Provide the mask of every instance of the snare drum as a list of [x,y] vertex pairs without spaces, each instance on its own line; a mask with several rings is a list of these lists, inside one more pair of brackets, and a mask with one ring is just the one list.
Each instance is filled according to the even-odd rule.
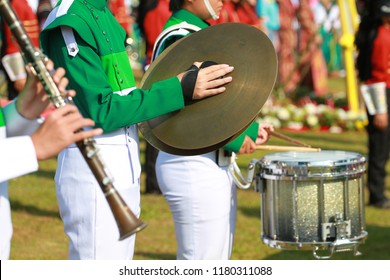
[[[320,152],[287,152],[270,154],[265,156],[258,161],[259,171],[256,175],[256,188],[261,194],[261,215],[262,231],[261,238],[264,243],[271,247],[283,249],[295,249],[312,250],[315,258],[330,258],[333,252],[346,251],[353,251],[358,255],[357,246],[368,236],[365,230],[364,207],[364,186],[363,175],[365,171],[365,158],[357,153],[342,151],[322,151]],[[321,257],[317,254],[317,250],[330,250],[330,255]]]

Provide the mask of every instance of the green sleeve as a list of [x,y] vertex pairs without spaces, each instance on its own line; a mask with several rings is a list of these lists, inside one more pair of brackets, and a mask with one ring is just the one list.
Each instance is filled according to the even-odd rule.
[[228,151],[237,153],[240,149],[244,141],[245,136],[249,136],[253,141],[256,141],[258,134],[259,124],[256,122],[252,122],[247,129],[236,138],[232,141],[228,143],[228,144],[224,146],[224,149]]
[[0,127],[6,126],[5,125],[5,121],[3,115],[2,109],[0,105]]
[[66,48],[59,27],[50,31],[50,42],[49,46],[46,50],[46,55],[54,61],[56,67],[63,67],[67,71],[66,75],[69,80],[69,88],[76,90],[76,96],[73,100],[83,115],[94,120],[97,127],[101,127],[106,132],[114,130],[137,123],[180,109],[184,108],[184,103],[180,81],[175,77],[162,81],[156,83],[148,90],[135,89],[127,95],[114,94],[102,64],[101,59],[95,51],[83,40],[78,36],[75,37],[79,48],[78,54],[74,57],[69,56]]

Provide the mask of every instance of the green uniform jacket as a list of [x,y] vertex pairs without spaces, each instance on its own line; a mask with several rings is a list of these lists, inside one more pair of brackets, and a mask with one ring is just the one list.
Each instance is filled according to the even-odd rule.
[[[164,30],[180,23],[185,22],[189,24],[194,25],[201,29],[206,28],[210,25],[192,13],[186,10],[182,9],[173,13],[171,17],[168,20],[164,27]],[[257,138],[259,125],[257,122],[253,122],[245,131],[232,141],[225,146],[224,149],[233,152],[238,152],[242,145],[244,141],[246,135],[250,137],[254,142]],[[163,43],[161,50],[166,49],[170,45],[176,41],[184,36],[191,34],[192,33],[183,34],[181,35],[176,33],[176,35],[170,37],[166,40]]]
[[149,90],[136,89],[135,81],[125,46],[126,33],[106,6],[107,0],[62,0],[52,11],[40,36],[41,46],[47,56],[54,61],[56,67],[62,67],[66,69],[69,82],[69,87],[78,91],[74,101],[84,116],[94,120],[97,127],[101,127],[106,132],[111,131],[134,124],[183,108],[184,102],[180,81],[175,77],[155,83]]

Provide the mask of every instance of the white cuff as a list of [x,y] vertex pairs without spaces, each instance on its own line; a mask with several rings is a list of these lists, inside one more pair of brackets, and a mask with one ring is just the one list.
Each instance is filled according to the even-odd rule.
[[7,137],[26,135],[31,135],[40,125],[39,119],[31,120],[25,118],[17,111],[16,106],[16,100],[12,101],[4,107],[3,110],[6,125]]
[[33,172],[38,170],[38,162],[36,157],[36,153],[31,138],[27,136],[23,136],[21,137],[13,137],[0,140],[0,182],[1,182],[20,176]]

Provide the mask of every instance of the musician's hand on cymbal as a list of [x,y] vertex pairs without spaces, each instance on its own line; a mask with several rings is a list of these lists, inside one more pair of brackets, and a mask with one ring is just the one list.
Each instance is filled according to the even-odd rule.
[[274,131],[274,127],[272,125],[268,124],[260,124],[259,126],[257,139],[256,140],[256,145],[261,145],[265,143],[269,140],[270,136],[269,131]]
[[181,82],[183,90],[184,99],[188,103],[189,101],[202,99],[211,96],[222,93],[227,89],[223,86],[233,80],[231,76],[224,77],[235,69],[233,67],[226,64],[213,64],[202,67],[203,63],[195,62],[186,72],[182,73],[177,76]]
[[[20,93],[16,101],[16,106],[19,113],[23,116],[28,119],[34,119],[38,117],[47,109],[51,106],[49,98],[38,79],[38,78],[33,75],[29,66],[27,66],[28,77],[25,85],[23,89]],[[62,68],[58,68],[52,75],[53,80],[58,88],[60,92],[64,93],[68,96],[75,96],[75,91],[72,90],[66,91],[66,88],[68,84],[68,80],[65,76],[65,70]],[[46,66],[49,72],[53,70],[53,62],[50,60],[47,61]]]
[[218,64],[214,65],[204,68],[200,69],[198,75],[195,86],[193,96],[194,100],[200,99],[222,93],[227,89],[223,85],[231,82],[233,77],[229,76],[225,77],[225,75],[233,71],[235,68],[226,64]]
[[55,110],[50,114],[38,130],[31,136],[38,160],[44,160],[52,157],[71,144],[87,138],[90,138],[102,134],[102,129],[84,130],[79,131],[81,128],[89,126],[94,126],[94,120],[83,118],[76,106],[68,104]]
[[256,144],[249,136],[245,136],[244,141],[240,148],[238,152],[238,154],[248,154],[252,153],[256,151]]

